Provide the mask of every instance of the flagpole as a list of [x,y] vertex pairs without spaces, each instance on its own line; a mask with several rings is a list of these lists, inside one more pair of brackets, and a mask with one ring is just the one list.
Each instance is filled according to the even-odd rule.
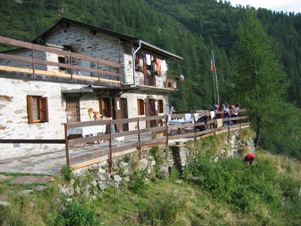
[[214,94],[213,104],[214,106],[217,102],[216,91],[215,79],[214,70],[215,72],[214,67],[215,67],[214,62],[213,56],[211,56],[211,62],[210,69],[213,75],[213,80],[212,78],[213,82]]
[[219,91],[218,88],[218,84],[217,75],[215,62],[214,53],[212,49],[212,54],[214,66],[214,70],[215,78],[216,82],[215,80],[216,86],[217,99],[217,103],[220,107]]
[[215,80],[215,76],[213,77],[213,81],[214,95],[214,100],[212,101],[214,101],[213,105],[217,103],[216,90]]

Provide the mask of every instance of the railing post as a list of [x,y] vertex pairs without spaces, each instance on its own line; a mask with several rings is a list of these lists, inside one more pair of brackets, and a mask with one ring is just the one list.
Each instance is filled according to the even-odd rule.
[[166,147],[168,147],[169,140],[168,129],[169,131],[168,122],[169,116],[170,115],[166,114]]
[[193,118],[194,126],[193,125],[194,131],[194,141],[196,141],[196,125],[195,112],[190,114],[193,114]]
[[34,56],[34,50],[32,46],[32,64],[33,74],[33,78],[35,78],[35,69]]
[[97,66],[98,74],[98,82],[100,82],[100,75],[99,71],[100,69],[99,62],[97,62]]
[[214,135],[216,135],[217,123],[217,119],[216,117],[213,127],[214,125]]
[[138,136],[138,155],[139,159],[142,159],[142,155],[141,151],[142,153],[141,145],[141,141],[140,126],[140,119],[138,116],[137,121]]
[[70,168],[70,164],[69,153],[69,143],[67,131],[68,130],[67,123],[64,123],[64,127],[65,139],[65,143],[66,159],[66,163],[68,167],[69,168]]
[[114,119],[110,119],[109,128],[109,171],[111,174],[113,166],[112,155],[112,120]]
[[70,55],[70,50],[68,53],[68,59],[69,63],[68,61],[70,68],[71,82],[73,82],[73,70],[72,57]]

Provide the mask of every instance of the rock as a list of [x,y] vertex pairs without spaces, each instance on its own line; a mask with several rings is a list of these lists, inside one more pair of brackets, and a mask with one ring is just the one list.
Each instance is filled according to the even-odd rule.
[[69,197],[73,196],[75,192],[74,193],[74,188],[72,187],[61,187],[60,190],[60,192],[64,194],[68,197]]
[[106,181],[111,179],[110,176],[110,174],[105,172],[103,173],[99,173],[95,175],[95,180],[98,181]]
[[46,189],[47,187],[48,186],[39,185],[37,186],[36,186],[33,188],[37,191],[41,191]]
[[8,202],[4,201],[0,201],[0,206],[9,206],[10,204]]
[[138,170],[141,171],[145,170],[147,168],[148,164],[148,163],[147,159],[143,158],[143,159],[138,160]]
[[167,178],[169,175],[169,167],[166,165],[164,165],[158,170],[157,175],[158,177],[162,179],[165,178]]
[[118,183],[122,181],[122,178],[118,175],[114,175],[114,181]]
[[18,176],[9,182],[9,184],[26,184],[41,183],[45,183],[54,181],[54,178],[50,176]]
[[106,182],[100,181],[98,183],[98,188],[103,191],[107,188],[107,186]]
[[91,183],[92,186],[96,187],[97,185],[97,181],[95,180],[94,179]]
[[0,174],[0,182],[3,181],[13,178],[11,176],[7,176]]
[[23,195],[27,195],[33,192],[33,190],[23,190],[18,193],[18,194],[22,196]]

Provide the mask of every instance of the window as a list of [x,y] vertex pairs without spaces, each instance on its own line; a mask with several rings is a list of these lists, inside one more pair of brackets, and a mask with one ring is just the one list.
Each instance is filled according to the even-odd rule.
[[164,113],[163,104],[163,100],[158,100],[158,112],[160,113]]
[[142,99],[137,99],[137,105],[138,111],[138,115],[144,115],[145,114],[144,111],[144,100]]
[[31,123],[35,123],[48,122],[48,101],[47,97],[35,96],[27,96],[27,104],[28,118],[28,122]]
[[[61,64],[66,64],[67,63],[66,60],[64,56],[58,56],[58,62]],[[60,65],[59,70],[63,71],[67,69],[65,67],[61,67]]]

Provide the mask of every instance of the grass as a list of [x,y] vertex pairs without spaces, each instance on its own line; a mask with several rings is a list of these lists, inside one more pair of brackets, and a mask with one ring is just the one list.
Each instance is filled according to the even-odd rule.
[[[0,206],[0,225],[7,225],[154,225],[261,225],[301,225],[301,199],[299,193],[301,185],[301,164],[296,160],[277,155],[273,155],[263,150],[257,150],[257,159],[253,165],[248,166],[240,158],[221,159],[216,162],[212,161],[212,155],[207,153],[216,153],[210,150],[210,145],[215,150],[219,139],[207,138],[199,142],[189,144],[192,152],[196,153],[195,158],[191,158],[185,168],[184,175],[180,175],[172,168],[170,178],[164,180],[155,177],[149,178],[146,172],[134,172],[131,183],[121,183],[118,188],[108,187],[105,191],[97,193],[95,201],[81,194],[76,194],[71,201],[59,193],[59,184],[71,184],[64,178],[56,178],[55,182],[47,183],[47,189],[40,191],[35,191],[33,185],[16,185],[12,186],[6,181],[0,183],[0,195],[7,193],[9,206]],[[162,151],[156,147],[152,150],[154,158],[161,159]],[[25,196],[18,195],[23,189],[33,189],[33,192]],[[84,184],[92,181],[89,175],[85,180],[81,179]],[[197,151],[196,147],[205,149],[209,152]],[[74,183],[78,185],[76,177]]]

